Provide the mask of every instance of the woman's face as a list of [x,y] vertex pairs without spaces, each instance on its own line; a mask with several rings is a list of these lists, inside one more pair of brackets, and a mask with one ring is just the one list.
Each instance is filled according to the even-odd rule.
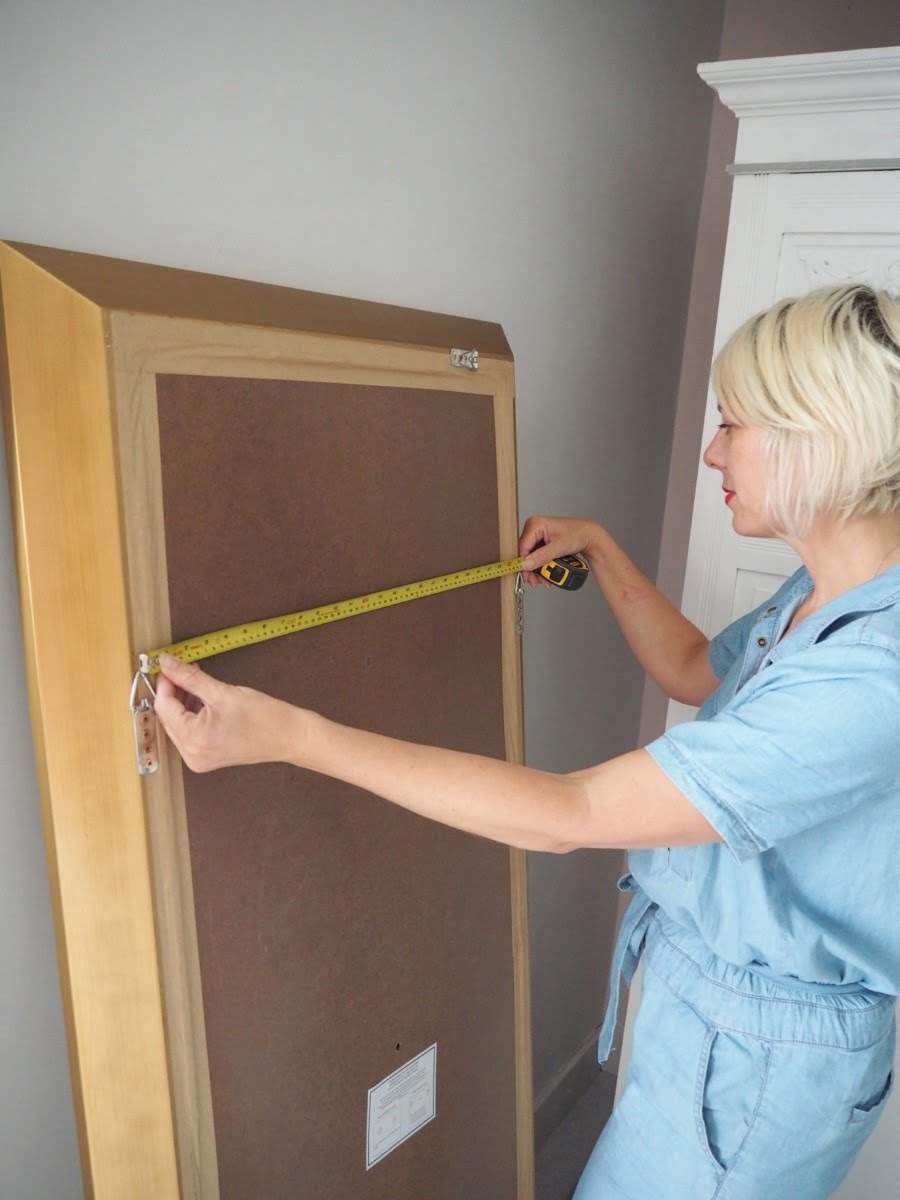
[[748,537],[774,537],[765,515],[765,489],[764,462],[762,446],[763,429],[737,423],[720,403],[719,410],[722,421],[714,438],[704,452],[703,461],[707,466],[722,473],[724,500],[732,512],[732,524],[735,532]]

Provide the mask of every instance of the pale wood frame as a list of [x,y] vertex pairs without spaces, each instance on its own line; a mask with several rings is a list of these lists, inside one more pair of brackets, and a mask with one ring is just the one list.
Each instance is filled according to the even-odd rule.
[[[158,372],[367,383],[481,393],[494,396],[501,556],[515,556],[517,532],[513,366],[498,327],[187,273],[0,243],[6,354],[5,414],[31,707],[86,1196],[102,1200],[218,1197],[218,1185],[180,761],[167,751],[159,774],[142,782],[136,774],[127,698],[136,652],[170,638],[154,376]],[[532,1200],[534,1187],[527,904],[524,852],[511,851],[516,1048],[519,1200]],[[507,758],[523,762],[521,653],[515,627],[513,580],[502,582],[504,711]],[[451,368],[447,350],[459,343],[482,351],[478,373]],[[235,323],[242,308],[259,324]]]

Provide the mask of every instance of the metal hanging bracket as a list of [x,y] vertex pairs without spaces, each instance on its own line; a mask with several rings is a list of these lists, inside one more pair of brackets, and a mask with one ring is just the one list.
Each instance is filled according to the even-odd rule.
[[450,362],[451,366],[459,368],[464,368],[472,370],[478,370],[479,362],[479,353],[477,349],[463,349],[455,348],[450,350]]
[[[154,774],[159,768],[158,728],[154,708],[156,696],[148,674],[149,666],[146,656],[141,655],[141,666],[134,678],[130,695],[130,706],[133,720],[136,756],[139,775],[146,776]],[[149,695],[139,696],[142,686]]]

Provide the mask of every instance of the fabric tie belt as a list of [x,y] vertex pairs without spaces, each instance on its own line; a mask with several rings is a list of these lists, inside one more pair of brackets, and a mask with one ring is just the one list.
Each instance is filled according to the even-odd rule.
[[617,1022],[621,976],[630,985],[636,969],[651,918],[658,907],[637,884],[632,875],[627,874],[619,880],[617,885],[620,891],[634,893],[622,923],[615,945],[610,970],[609,1002],[599,1036],[598,1061],[602,1064],[609,1058]]
[[[609,1001],[599,1036],[598,1059],[602,1065],[609,1058],[616,1029],[621,977],[630,985],[636,970],[650,923],[659,907],[646,893],[629,872],[619,880],[617,886],[620,891],[634,893],[621,925],[614,949],[610,969]],[[859,982],[840,984],[811,982],[777,974],[758,964],[745,964],[735,969],[774,983],[781,989],[801,992],[806,999],[816,995],[835,996],[853,994],[862,994],[878,998],[879,994],[871,991]]]

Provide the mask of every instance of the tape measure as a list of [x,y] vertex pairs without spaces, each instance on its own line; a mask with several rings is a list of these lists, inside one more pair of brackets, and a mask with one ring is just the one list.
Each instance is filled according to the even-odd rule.
[[539,574],[551,583],[566,590],[576,590],[582,586],[590,572],[587,563],[580,555],[567,555],[551,561],[540,568]]
[[[139,655],[139,668],[132,686],[130,704],[132,710],[139,774],[152,775],[159,767],[157,734],[153,710],[155,694],[149,679],[160,672],[159,657],[163,652],[188,663],[318,626],[489,580],[522,572],[523,557],[486,564],[310,609],[231,627],[180,641]],[[552,560],[540,568],[539,574],[552,584],[565,590],[574,590],[580,587],[589,573],[586,562],[577,555]],[[523,590],[520,579],[516,588],[519,629],[521,633]],[[147,694],[138,697],[142,686]]]
[[[187,663],[318,626],[459,588],[520,572],[525,558],[520,557],[483,565],[315,608],[231,627],[164,646],[140,656],[142,673],[151,675],[159,673],[159,654],[166,653]],[[565,590],[574,590],[581,586],[589,572],[586,562],[578,556],[571,555],[552,560],[541,568],[539,573],[551,583]]]

